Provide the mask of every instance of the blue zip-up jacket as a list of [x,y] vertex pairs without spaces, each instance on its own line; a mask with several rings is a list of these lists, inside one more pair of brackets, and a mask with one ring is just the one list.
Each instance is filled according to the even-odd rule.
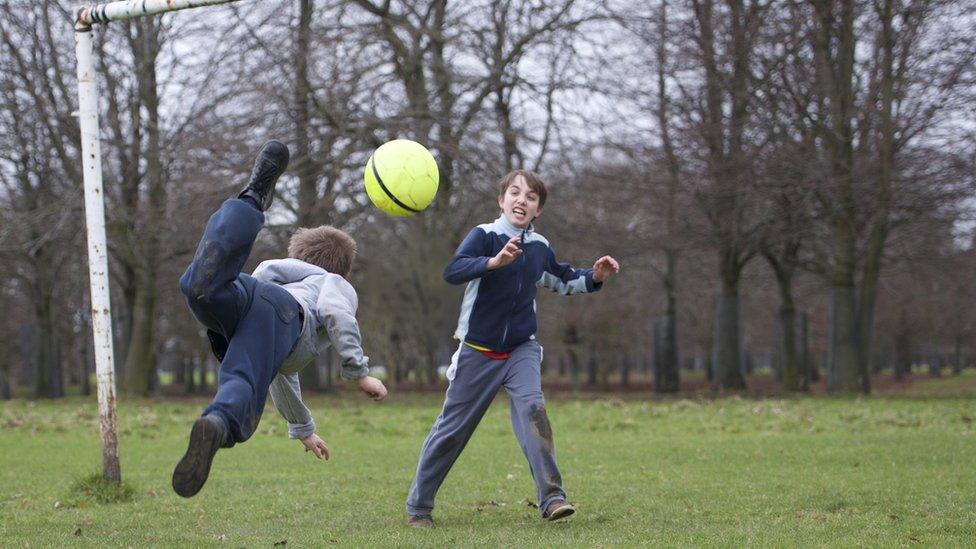
[[[535,300],[537,286],[543,286],[565,295],[597,291],[603,283],[593,283],[593,269],[575,269],[568,264],[558,262],[548,241],[530,227],[524,231],[510,223],[503,215],[491,223],[480,225],[471,230],[459,247],[443,273],[444,279],[451,284],[467,283],[455,336],[462,341],[497,352],[508,352],[534,337],[537,327]],[[520,245],[523,252],[513,263],[495,270],[487,271],[487,262],[500,252],[510,238],[522,234]]]

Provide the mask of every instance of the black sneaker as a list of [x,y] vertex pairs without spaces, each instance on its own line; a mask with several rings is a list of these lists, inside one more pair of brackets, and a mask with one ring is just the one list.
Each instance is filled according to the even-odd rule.
[[269,140],[262,148],[257,155],[250,179],[246,188],[239,194],[238,198],[250,197],[257,202],[263,211],[267,211],[273,201],[275,184],[287,167],[290,155],[287,146],[276,140]]
[[213,459],[217,451],[224,443],[228,435],[228,429],[223,419],[215,414],[209,414],[199,418],[194,422],[190,435],[188,449],[174,470],[172,480],[173,489],[178,495],[189,498],[198,493],[207,480]]

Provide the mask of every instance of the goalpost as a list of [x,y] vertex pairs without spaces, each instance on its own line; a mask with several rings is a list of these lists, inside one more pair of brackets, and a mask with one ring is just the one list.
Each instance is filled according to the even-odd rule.
[[78,113],[81,137],[91,300],[91,311],[95,353],[100,432],[102,443],[103,478],[117,482],[121,480],[116,422],[116,400],[114,376],[114,363],[105,225],[98,110],[98,93],[93,55],[92,26],[97,23],[104,24],[115,21],[186,9],[234,2],[239,0],[129,0],[87,5],[76,10],[75,31],[79,109]]

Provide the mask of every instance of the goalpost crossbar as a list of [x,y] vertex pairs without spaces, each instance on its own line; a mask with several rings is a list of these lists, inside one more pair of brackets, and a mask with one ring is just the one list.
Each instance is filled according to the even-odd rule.
[[79,8],[77,14],[77,24],[85,26],[89,26],[96,23],[104,23],[186,9],[230,3],[237,0],[130,0],[104,3],[99,3]]

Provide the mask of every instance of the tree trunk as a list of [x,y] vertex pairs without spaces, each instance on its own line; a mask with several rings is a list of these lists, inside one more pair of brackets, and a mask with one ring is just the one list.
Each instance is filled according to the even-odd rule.
[[782,362],[782,387],[788,391],[801,391],[801,367],[796,345],[795,310],[791,305],[784,305],[780,311],[780,327]]
[[667,298],[668,303],[664,321],[662,343],[662,363],[661,372],[662,376],[660,384],[656,387],[656,391],[665,393],[678,392],[680,384],[680,369],[677,330],[677,315],[675,298],[672,292]]
[[676,298],[678,281],[677,266],[680,251],[675,246],[677,239],[677,197],[680,187],[680,164],[671,139],[669,107],[670,101],[667,83],[667,46],[669,34],[667,2],[661,0],[658,11],[658,43],[656,48],[658,108],[656,114],[661,133],[662,148],[665,154],[668,177],[667,182],[666,224],[667,246],[665,250],[665,268],[663,282],[666,298],[663,332],[659,341],[661,346],[659,353],[660,366],[655,366],[655,391],[661,393],[678,392],[680,383],[679,353],[678,349]]
[[162,233],[166,216],[167,191],[163,164],[156,63],[161,47],[159,22],[153,19],[141,19],[133,23],[136,33],[133,45],[139,99],[146,114],[146,126],[145,177],[147,185],[147,199],[141,213],[133,212],[141,232],[133,265],[135,287],[132,308],[132,329],[123,369],[124,373],[123,390],[129,394],[146,395],[150,392],[155,367],[157,271],[160,258]]
[[814,30],[811,34],[817,79],[822,98],[829,102],[827,124],[821,131],[826,157],[830,164],[829,197],[832,264],[831,268],[832,304],[828,391],[833,392],[858,392],[869,388],[866,380],[860,326],[863,320],[859,312],[855,274],[857,266],[858,214],[853,170],[854,76],[856,41],[854,0],[839,0],[836,4],[811,2],[814,7]]
[[580,362],[576,350],[571,348],[567,352],[570,371],[571,382],[572,390],[575,392],[579,392],[581,388]]
[[800,391],[809,391],[811,381],[814,381],[813,374],[815,367],[812,363],[809,351],[808,315],[805,310],[801,315],[800,334],[800,364],[801,368],[800,383]]
[[291,163],[291,169],[297,176],[299,181],[297,207],[297,223],[299,227],[308,227],[330,223],[328,209],[320,208],[318,202],[318,171],[311,156],[311,114],[312,90],[309,77],[309,57],[311,53],[311,37],[315,3],[311,0],[301,0],[299,17],[294,44],[295,74],[295,84],[294,93],[295,153]]
[[782,386],[784,390],[791,391],[801,390],[801,365],[796,346],[795,309],[792,293],[792,277],[785,272],[776,276],[779,284],[781,303],[779,315],[780,319],[780,343],[782,378]]
[[906,315],[903,311],[899,323],[899,328],[895,338],[895,357],[893,365],[894,372],[894,377],[896,381],[902,381],[910,372],[912,360],[912,347],[911,330],[907,323]]
[[82,396],[89,396],[91,393],[91,374],[94,370],[94,357],[92,349],[93,342],[90,327],[89,330],[83,330],[82,336],[84,339],[81,348],[82,357],[80,363],[80,391]]
[[629,354],[625,354],[622,358],[620,365],[621,381],[622,387],[629,387],[629,375],[631,368],[631,358]]
[[191,355],[184,358],[183,363],[185,385],[184,383],[184,393],[191,396],[195,391],[195,378],[194,374],[196,367],[195,365],[196,357]]
[[676,315],[673,309],[675,301],[669,297],[668,302],[668,312],[654,323],[655,327],[655,335],[654,340],[656,348],[654,354],[655,363],[654,390],[659,393],[671,393],[679,391],[679,367],[677,351]]
[[151,377],[155,358],[154,353],[155,349],[154,340],[155,334],[156,308],[155,273],[143,272],[137,278],[135,300],[132,310],[133,320],[129,347],[129,351],[126,357],[123,369],[125,373],[123,387],[125,392],[132,395],[147,395],[150,391]]
[[178,386],[185,387],[186,383],[186,377],[188,357],[182,355],[179,359],[178,363],[174,361],[176,365],[173,371],[173,384]]
[[10,370],[10,362],[5,353],[0,359],[0,400],[10,400],[12,396],[11,393]]
[[964,366],[962,353],[963,337],[961,336],[957,336],[954,343],[953,366],[952,364],[953,375],[960,375]]
[[828,379],[828,391],[833,393],[840,392],[856,392],[862,390],[860,360],[860,353],[858,333],[858,324],[854,291],[853,287],[835,286],[832,290],[832,305],[830,353]]
[[590,387],[594,387],[597,383],[599,370],[599,362],[596,357],[595,353],[595,349],[591,347],[587,363],[587,383]]
[[425,344],[424,348],[425,352],[425,359],[427,379],[429,386],[436,386],[440,381],[438,375],[436,354],[432,337],[428,334],[425,338]]
[[742,370],[741,335],[740,323],[741,315],[737,277],[723,277],[722,286],[722,291],[717,301],[714,337],[713,359],[715,370],[715,386],[719,389],[741,390],[746,388]]
[[317,362],[313,361],[313,363],[300,370],[299,375],[299,382],[303,391],[314,392],[319,391],[321,385],[320,374]]
[[402,383],[406,377],[405,375],[406,371],[405,362],[402,357],[402,353],[397,353],[398,360],[396,360],[394,367],[394,374],[395,384],[398,385]]
[[34,398],[59,398],[64,396],[63,387],[63,374],[61,364],[60,342],[58,337],[53,304],[52,287],[47,285],[40,287],[36,293],[37,301],[34,307],[38,325],[37,336],[37,374],[35,379]]
[[210,392],[207,378],[208,372],[209,356],[198,356],[196,361],[198,368],[198,372],[199,376],[197,385],[201,393],[206,394]]
[[656,317],[651,320],[650,326],[651,328],[651,355],[654,383],[655,391],[662,377],[661,367],[662,369],[662,359],[661,355],[663,350],[662,339],[661,319]]

